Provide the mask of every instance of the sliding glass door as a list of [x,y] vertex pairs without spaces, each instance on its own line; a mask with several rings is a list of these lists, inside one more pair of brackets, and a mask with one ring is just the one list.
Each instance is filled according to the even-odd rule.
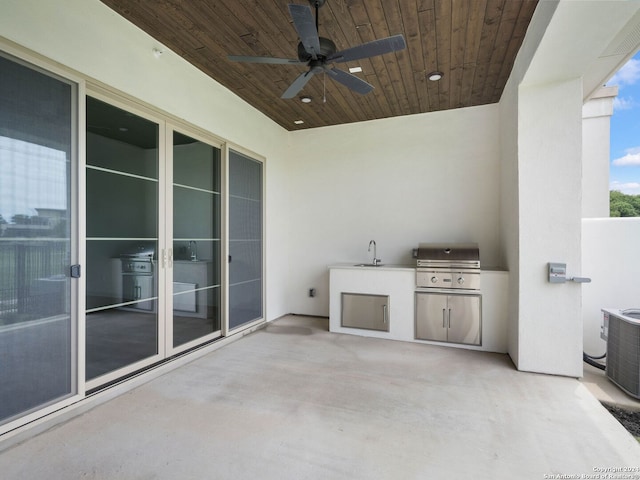
[[171,348],[183,349],[219,335],[221,327],[221,240],[221,149],[187,135],[172,131],[172,166],[173,224],[166,227],[173,229],[172,270],[172,299]]
[[[264,319],[263,248],[263,163],[244,153],[230,149],[210,135],[94,85],[71,81],[0,52],[0,433],[78,400],[87,392],[98,389],[172,357]],[[86,160],[83,165],[78,146],[86,146]],[[85,112],[78,111],[86,86]],[[79,291],[84,293],[84,312],[80,311]],[[87,136],[77,134],[81,124]]]
[[92,97],[87,97],[86,210],[86,379],[90,387],[110,381],[158,360],[161,354],[160,327],[158,320],[159,228],[159,145],[160,127],[157,122]]
[[[86,380],[88,389],[97,388],[216,338],[229,331],[263,319],[263,184],[262,163],[238,151],[226,149],[205,133],[170,123],[126,102],[98,94],[87,97],[86,211]],[[229,286],[225,293],[223,281],[228,270]],[[224,314],[227,310],[229,318],[225,326]],[[225,210],[228,214],[228,223],[223,221]],[[229,151],[226,163],[222,151]]]
[[16,418],[68,398],[77,392],[76,360],[77,311],[73,304],[77,281],[70,276],[70,267],[77,255],[72,233],[72,172],[76,165],[77,85],[6,56],[0,55],[0,424],[5,424]]
[[263,182],[262,163],[230,148],[229,153],[229,319],[229,330],[251,323],[263,317],[263,226],[262,186]]

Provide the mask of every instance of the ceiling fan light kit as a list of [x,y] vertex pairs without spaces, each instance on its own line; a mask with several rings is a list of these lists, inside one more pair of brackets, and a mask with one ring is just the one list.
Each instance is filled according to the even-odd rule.
[[293,99],[304,87],[314,75],[321,73],[327,73],[331,78],[359,94],[369,93],[375,87],[360,78],[345,71],[335,68],[330,64],[354,61],[403,50],[406,46],[404,38],[401,34],[369,42],[353,47],[338,51],[333,41],[318,34],[318,9],[325,4],[325,0],[309,0],[310,4],[315,7],[316,13],[315,20],[310,6],[289,3],[288,8],[300,40],[297,49],[297,59],[290,59],[233,55],[228,56],[229,60],[241,62],[275,64],[306,65],[309,69],[298,76],[282,95],[281,99]]

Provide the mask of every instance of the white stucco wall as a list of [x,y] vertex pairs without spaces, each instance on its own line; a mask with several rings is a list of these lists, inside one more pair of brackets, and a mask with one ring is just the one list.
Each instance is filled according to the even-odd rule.
[[510,285],[508,301],[508,352],[515,365],[520,369],[520,343],[527,340],[520,337],[520,262],[521,254],[519,226],[520,222],[519,169],[519,86],[530,65],[547,26],[555,11],[558,2],[550,2],[541,3],[536,9],[522,46],[519,52],[499,103],[500,115],[500,183],[501,190],[500,203],[500,241],[503,251],[505,265],[510,272]]
[[500,243],[502,247],[504,259],[503,263],[510,272],[510,285],[507,308],[508,314],[507,334],[508,352],[514,364],[518,367],[519,349],[519,331],[518,327],[519,309],[519,248],[518,229],[513,227],[519,224],[518,175],[518,136],[517,82],[510,80],[506,86],[499,104],[500,112],[500,217]]
[[[367,248],[370,240],[376,240],[378,257],[386,264],[413,264],[410,251],[421,242],[452,241],[472,241],[479,242],[482,266],[496,265],[501,262],[499,239],[499,110],[496,104],[492,105],[302,131],[293,134],[291,155],[287,169],[291,177],[291,203],[286,212],[292,223],[292,239],[289,304],[293,312],[328,316],[328,265],[343,262],[366,262],[372,260]],[[316,298],[309,298],[306,291],[313,286],[317,292]]]
[[518,107],[519,246],[520,252],[519,275],[519,330],[518,367],[523,370],[559,374],[578,377],[582,375],[582,324],[580,314],[581,288],[577,283],[552,284],[547,281],[547,262],[562,262],[567,264],[567,274],[579,277],[581,265],[580,225],[581,213],[581,165],[582,99],[581,78],[553,84],[520,87]]
[[582,146],[583,165],[582,184],[582,218],[588,218],[609,217],[609,210],[610,124],[610,119],[613,112],[613,101],[618,92],[618,87],[604,87],[583,105],[582,114],[583,119]]

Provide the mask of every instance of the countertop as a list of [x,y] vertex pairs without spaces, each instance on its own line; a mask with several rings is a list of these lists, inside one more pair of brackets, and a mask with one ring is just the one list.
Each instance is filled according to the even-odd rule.
[[385,264],[383,264],[375,267],[371,266],[359,266],[355,263],[340,263],[338,264],[329,265],[328,269],[349,269],[378,271],[383,270],[401,270],[414,271],[416,266],[412,265]]
[[[415,271],[415,265],[399,264],[383,264],[377,267],[369,266],[359,266],[355,263],[338,263],[328,266],[329,269],[346,269],[369,270],[375,271],[378,270],[396,270]],[[505,267],[491,266],[481,267],[481,271],[508,272],[508,271]]]

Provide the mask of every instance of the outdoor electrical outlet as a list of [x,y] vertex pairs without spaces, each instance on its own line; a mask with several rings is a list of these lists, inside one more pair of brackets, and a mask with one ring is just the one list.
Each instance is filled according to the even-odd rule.
[[309,288],[309,297],[315,297],[316,292],[315,288],[311,288],[310,290]]

